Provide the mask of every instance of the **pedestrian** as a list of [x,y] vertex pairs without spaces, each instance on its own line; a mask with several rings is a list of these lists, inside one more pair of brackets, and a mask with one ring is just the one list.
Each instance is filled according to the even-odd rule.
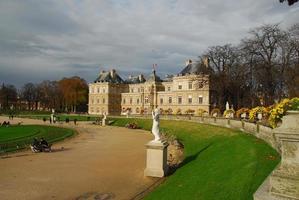
[[74,121],[74,125],[77,125],[77,119],[75,117]]
[[52,119],[50,117],[49,122],[50,120],[50,124],[52,124]]

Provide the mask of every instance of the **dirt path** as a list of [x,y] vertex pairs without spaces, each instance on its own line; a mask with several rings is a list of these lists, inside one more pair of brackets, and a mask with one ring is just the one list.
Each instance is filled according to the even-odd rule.
[[[50,153],[39,153],[35,154],[28,151],[10,155],[9,158],[0,158],[0,194],[1,200],[26,199],[34,200],[35,199],[93,199],[131,199],[137,194],[141,192],[158,180],[142,176],[145,165],[145,149],[144,144],[153,138],[148,132],[140,130],[130,130],[125,128],[107,127],[100,127],[81,122],[75,129],[79,131],[79,135],[69,140],[53,145],[54,152]],[[14,119],[13,122],[23,121],[24,124],[43,124],[42,120]],[[4,117],[0,117],[0,122],[4,121]]]

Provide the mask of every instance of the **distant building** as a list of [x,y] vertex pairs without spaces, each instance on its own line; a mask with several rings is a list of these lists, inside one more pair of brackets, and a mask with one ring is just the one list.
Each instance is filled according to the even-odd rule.
[[178,74],[174,76],[169,75],[163,80],[157,75],[154,69],[148,78],[144,78],[144,75],[130,76],[127,80],[123,80],[114,69],[108,72],[102,71],[94,82],[89,84],[89,99],[88,110],[89,114],[102,114],[105,112],[111,115],[117,115],[129,112],[132,114],[149,114],[153,109],[157,107],[165,114],[173,114],[181,113],[181,114],[197,112],[199,108],[209,112],[210,89],[209,76],[204,74],[203,73],[203,68],[189,60],[188,60],[184,69]]

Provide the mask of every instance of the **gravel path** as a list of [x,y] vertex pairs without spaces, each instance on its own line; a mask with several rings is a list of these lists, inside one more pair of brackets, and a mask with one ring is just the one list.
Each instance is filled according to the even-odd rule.
[[[29,151],[25,151],[9,155],[0,159],[0,196],[1,200],[28,199],[32,200],[39,199],[55,199],[100,199],[104,200],[113,199],[133,199],[136,195],[149,187],[158,180],[142,176],[145,165],[145,144],[153,138],[148,132],[140,130],[130,130],[125,128],[109,127],[101,127],[81,122],[77,126],[71,125],[61,125],[59,126],[75,128],[79,133],[77,136],[62,142],[53,145],[54,152],[50,153],[32,153]],[[25,124],[43,124],[42,120],[20,119],[16,118],[11,122],[16,123],[21,121]],[[0,123],[7,119],[7,117],[0,117]]]

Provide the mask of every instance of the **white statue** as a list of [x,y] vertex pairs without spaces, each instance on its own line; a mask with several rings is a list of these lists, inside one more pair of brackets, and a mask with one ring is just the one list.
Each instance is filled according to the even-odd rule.
[[229,104],[227,100],[226,105],[226,110],[229,110]]
[[103,114],[102,122],[102,126],[105,126],[106,125],[106,121],[107,115],[105,111]]
[[154,136],[155,137],[153,141],[156,142],[161,141],[161,137],[160,139],[161,135],[159,129],[159,123],[160,125],[159,116],[159,110],[156,108],[152,113],[153,120],[152,131],[152,132]]
[[126,117],[129,118],[130,110],[129,112],[129,108],[126,112]]
[[55,115],[55,110],[53,109],[52,108],[52,113],[50,117],[51,118],[51,122],[55,123],[54,119],[55,120],[54,118],[55,116],[54,113]]

